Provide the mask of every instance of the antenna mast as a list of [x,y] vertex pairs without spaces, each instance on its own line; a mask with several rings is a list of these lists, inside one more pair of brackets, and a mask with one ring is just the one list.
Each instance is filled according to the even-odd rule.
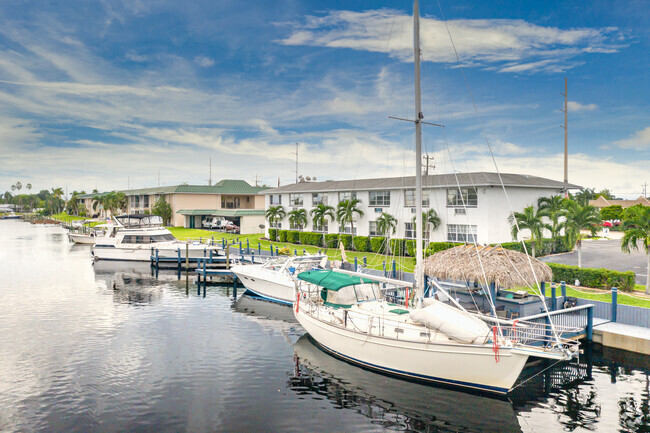
[[300,143],[296,142],[296,148],[295,153],[296,157],[295,168],[295,174],[296,178],[295,182],[298,183],[298,148],[299,144]]
[[564,112],[564,168],[564,175],[565,193],[568,192],[568,100],[568,90],[567,77],[565,77],[565,92],[560,94],[564,95],[564,110],[560,110]]
[[209,159],[209,166],[210,164],[209,173],[209,185],[210,187],[212,182],[211,169],[211,156]]

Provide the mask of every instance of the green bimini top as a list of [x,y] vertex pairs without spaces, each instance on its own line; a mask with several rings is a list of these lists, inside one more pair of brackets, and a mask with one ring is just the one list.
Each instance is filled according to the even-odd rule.
[[376,282],[372,279],[353,276],[331,270],[310,270],[299,274],[298,278],[322,287],[331,291],[338,291],[342,288],[359,284]]

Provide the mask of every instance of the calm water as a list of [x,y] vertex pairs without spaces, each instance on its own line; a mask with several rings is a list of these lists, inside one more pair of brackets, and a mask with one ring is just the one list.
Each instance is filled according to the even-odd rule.
[[190,282],[189,291],[173,271],[153,276],[147,264],[93,263],[88,247],[70,245],[63,229],[12,221],[0,221],[0,431],[171,431],[215,431],[238,432],[315,431],[536,432],[589,431],[600,432],[650,432],[649,359],[628,353],[592,350],[578,362],[534,376],[505,401],[401,381],[365,371],[328,356],[315,347],[292,318],[291,309],[239,296],[236,301],[230,288],[210,287],[204,292]]

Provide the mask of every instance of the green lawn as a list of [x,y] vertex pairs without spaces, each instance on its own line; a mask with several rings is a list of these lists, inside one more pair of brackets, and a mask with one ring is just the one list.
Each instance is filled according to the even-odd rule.
[[61,213],[52,215],[51,214],[51,218],[63,222],[68,222],[87,219],[88,218],[82,217],[78,217],[73,215],[69,215],[66,213]]
[[[176,238],[181,240],[194,239],[213,239],[219,242],[224,238],[229,242],[237,243],[242,241],[242,247],[245,248],[247,239],[251,249],[257,249],[260,244],[262,250],[269,251],[271,244],[274,248],[289,248],[292,254],[297,251],[298,255],[303,255],[303,248],[306,253],[313,254],[319,251],[326,253],[331,260],[341,260],[341,253],[339,249],[335,248],[326,249],[309,246],[278,242],[271,242],[267,240],[263,240],[261,234],[241,235],[198,229],[192,229],[180,227],[168,227],[169,229]],[[358,263],[363,265],[363,257],[366,257],[368,268],[382,270],[384,260],[388,271],[392,269],[392,260],[396,260],[396,268],[398,271],[413,272],[415,264],[415,259],[410,257],[396,257],[367,252],[362,253],[350,251],[345,251],[349,262],[354,263],[354,258],[357,257]]]
[[[567,285],[567,296],[577,298],[611,303],[611,292],[595,293],[585,293],[581,288],[579,292]],[[627,296],[625,292],[619,291],[617,299],[618,304],[649,308],[650,308],[650,300],[639,299],[637,294],[632,293],[635,297]],[[517,288],[511,290],[526,290],[530,293],[538,294],[539,292],[535,290],[535,291],[529,288]],[[547,297],[551,295],[550,283],[547,283],[546,292]],[[560,289],[558,285],[556,293],[560,297]]]

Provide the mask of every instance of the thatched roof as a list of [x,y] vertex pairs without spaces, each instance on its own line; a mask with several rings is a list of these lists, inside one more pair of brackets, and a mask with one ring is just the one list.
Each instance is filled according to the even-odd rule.
[[[498,247],[467,245],[463,245],[435,253],[424,260],[424,271],[426,275],[437,278],[485,282],[484,269],[488,284],[493,282],[503,288],[511,288],[525,286],[535,286],[535,275],[539,282],[552,280],[552,272],[549,266],[536,259],[519,252]],[[480,263],[478,258],[480,253]]]

